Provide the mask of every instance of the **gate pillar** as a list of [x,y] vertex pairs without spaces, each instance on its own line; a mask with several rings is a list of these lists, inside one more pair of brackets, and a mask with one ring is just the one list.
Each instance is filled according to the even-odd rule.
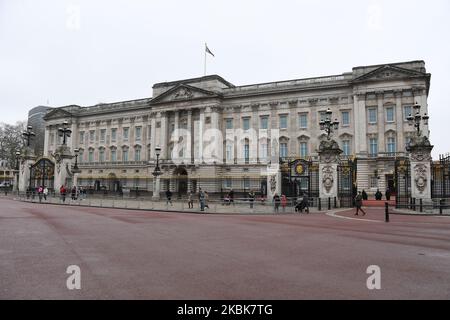
[[339,156],[342,152],[338,145],[336,141],[332,140],[325,140],[320,143],[319,150],[319,198],[333,198],[338,196],[338,170]]
[[272,164],[267,166],[267,200],[271,202],[275,194],[277,194],[281,197],[281,183],[282,183],[280,167],[279,163],[275,163],[277,164]]
[[407,149],[409,152],[411,175],[410,173],[411,183],[411,198],[431,200],[432,197],[431,192],[431,163],[432,159],[431,154],[433,147],[426,136],[416,136],[411,142]]
[[30,170],[31,166],[35,163],[36,157],[32,149],[28,147],[24,151],[24,155],[20,163],[19,174],[19,180],[18,184],[19,188],[19,192],[26,192],[30,184]]
[[72,176],[71,167],[72,159],[75,157],[70,153],[70,148],[65,145],[60,146],[52,156],[56,159],[55,160],[54,187],[57,194],[59,194],[60,187],[64,185],[68,190],[73,186],[67,186],[67,178]]

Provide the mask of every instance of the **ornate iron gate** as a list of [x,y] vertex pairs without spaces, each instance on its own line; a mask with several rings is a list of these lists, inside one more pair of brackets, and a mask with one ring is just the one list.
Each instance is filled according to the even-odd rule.
[[356,188],[355,184],[356,180],[356,159],[354,160],[347,160],[343,161],[338,164],[338,193],[339,203],[340,207],[354,207],[354,199],[356,195]]
[[288,161],[286,170],[282,170],[282,179],[283,183],[282,188],[282,193],[289,197],[295,198],[307,193],[310,198],[315,198],[319,197],[319,176],[318,163],[301,159],[295,159],[291,161]]
[[395,174],[394,178],[396,195],[395,194],[396,203],[396,207],[406,207],[409,205],[411,196],[411,190],[410,167],[410,163],[408,158],[397,158],[395,162]]
[[450,154],[445,155],[439,155],[439,162],[432,163],[431,170],[432,179],[431,184],[431,188],[432,198],[450,198]]
[[36,188],[40,186],[45,186],[49,189],[54,189],[54,170],[55,166],[53,162],[46,158],[40,158],[35,164],[31,166],[30,175],[30,188]]

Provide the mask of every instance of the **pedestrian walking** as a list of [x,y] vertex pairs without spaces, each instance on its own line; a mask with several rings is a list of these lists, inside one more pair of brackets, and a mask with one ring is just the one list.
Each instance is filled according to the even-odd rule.
[[361,192],[358,192],[358,193],[355,199],[356,211],[355,215],[359,215],[358,214],[360,210],[363,214],[363,217],[366,214],[364,210],[360,207],[362,207],[362,202],[363,198]]
[[301,211],[302,213],[304,209],[305,211],[305,213],[309,213],[309,197],[307,193],[304,193],[303,198],[301,204]]
[[234,193],[233,189],[231,189],[228,195],[229,195],[229,199],[231,205],[231,202],[234,206]]
[[388,188],[385,193],[386,200],[389,201],[390,199],[391,193],[389,188]]
[[43,194],[43,190],[44,190],[42,186],[41,185],[38,189],[38,196],[40,204],[42,202]]
[[60,194],[62,203],[65,203],[66,195],[67,190],[66,189],[64,185],[63,184],[60,188]]
[[368,200],[368,196],[364,189],[362,191],[362,200]]
[[49,191],[47,187],[48,186],[44,186],[43,193],[44,200],[47,201],[47,198]]
[[193,210],[193,198],[194,196],[192,191],[191,191],[188,196],[188,206],[191,210],[191,207]]
[[71,198],[74,202],[77,198],[77,190],[76,186],[73,186],[71,190]]
[[173,206],[172,199],[171,201],[172,196],[172,192],[169,190],[167,190],[166,193],[166,204],[168,205],[170,202],[171,206]]
[[284,212],[286,211],[287,201],[287,197],[283,194],[282,193],[281,199],[281,203],[282,211]]
[[252,191],[250,191],[248,195],[249,199],[250,207],[250,209],[253,209],[255,198],[255,193]]
[[279,212],[279,208],[280,202],[281,201],[279,195],[276,193],[273,198],[274,206],[274,210],[276,213]]
[[203,191],[202,191],[200,187],[199,190],[199,196],[200,210],[203,211],[204,211],[205,207],[205,195]]
[[205,202],[204,207],[209,209],[209,195],[207,191],[204,191],[204,199],[205,197],[204,202]]

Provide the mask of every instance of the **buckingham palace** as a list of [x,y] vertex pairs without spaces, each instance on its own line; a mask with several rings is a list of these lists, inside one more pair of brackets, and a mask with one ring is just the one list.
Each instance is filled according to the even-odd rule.
[[[268,165],[283,163],[285,159],[317,159],[319,143],[327,137],[318,124],[331,110],[333,119],[340,123],[333,136],[342,151],[342,157],[357,159],[355,186],[372,194],[378,189],[394,188],[394,163],[396,158],[405,154],[405,149],[414,133],[414,128],[408,125],[407,117],[411,114],[415,104],[419,104],[424,112],[428,112],[427,100],[429,92],[431,75],[426,72],[424,60],[355,67],[350,71],[337,75],[236,86],[217,75],[153,84],[151,97],[134,100],[86,106],[71,105],[50,109],[45,117],[44,157],[51,159],[57,149],[63,142],[58,130],[64,125],[72,131],[66,146],[75,154],[80,173],[65,182],[69,186],[74,184],[98,191],[136,190],[152,193],[154,187],[153,176],[157,160],[161,169],[161,191],[169,190],[179,195],[197,191],[201,188],[214,195],[231,189],[236,193],[252,191],[266,193]],[[429,128],[425,126],[422,134],[429,137]]]

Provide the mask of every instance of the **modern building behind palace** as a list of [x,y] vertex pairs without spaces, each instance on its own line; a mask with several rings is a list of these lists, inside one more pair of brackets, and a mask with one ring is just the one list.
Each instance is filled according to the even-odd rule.
[[[287,158],[315,159],[320,141],[326,137],[319,127],[319,122],[329,107],[340,124],[334,136],[345,156],[357,159],[357,188],[372,192],[394,186],[394,159],[403,153],[414,130],[406,120],[415,103],[421,104],[423,112],[428,112],[427,103],[431,75],[426,72],[424,60],[380,65],[356,67],[350,72],[331,76],[236,86],[216,75],[170,82],[158,83],[153,86],[153,98],[102,104],[86,107],[72,105],[51,109],[45,117],[45,134],[44,155],[50,157],[62,141],[57,132],[65,120],[73,132],[67,143],[72,150],[79,149],[78,163],[81,170],[78,179],[78,185],[115,191],[119,187],[152,191],[152,175],[155,165],[155,146],[161,146],[162,192],[169,188],[174,192],[198,191],[199,186],[213,194],[232,188],[235,192],[252,190],[264,192],[266,166]],[[425,126],[424,135],[429,136],[429,129]]]

